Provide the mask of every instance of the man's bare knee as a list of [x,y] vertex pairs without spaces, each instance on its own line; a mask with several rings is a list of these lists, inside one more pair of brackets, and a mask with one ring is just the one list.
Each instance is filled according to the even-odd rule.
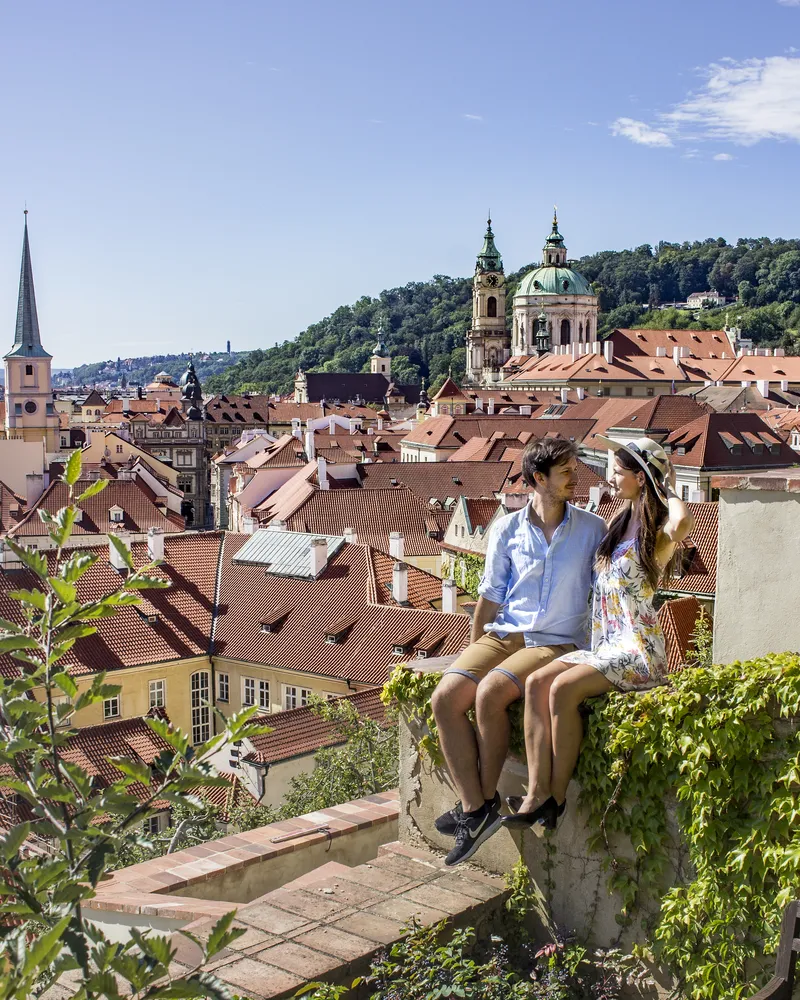
[[475,701],[477,685],[471,678],[458,674],[446,674],[437,686],[431,697],[431,708],[437,722],[466,714]]
[[480,715],[504,711],[516,700],[522,695],[519,688],[511,678],[499,671],[492,671],[480,682],[476,695],[476,712]]

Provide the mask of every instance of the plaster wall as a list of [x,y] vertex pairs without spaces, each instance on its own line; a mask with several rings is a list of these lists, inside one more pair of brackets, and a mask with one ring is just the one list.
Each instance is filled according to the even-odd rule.
[[800,493],[784,491],[721,489],[719,501],[719,535],[717,565],[717,593],[714,635],[714,660],[723,663],[760,656],[770,652],[800,651],[800,512]]
[[24,498],[27,496],[27,486],[26,475],[31,474],[43,475],[46,466],[44,437],[34,441],[24,441],[20,439],[0,439],[0,479],[11,489]]

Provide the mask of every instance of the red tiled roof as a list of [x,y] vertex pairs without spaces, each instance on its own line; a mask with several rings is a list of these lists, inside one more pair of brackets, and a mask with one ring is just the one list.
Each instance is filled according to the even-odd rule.
[[453,380],[452,378],[448,377],[443,384],[437,394],[433,397],[433,401],[441,399],[457,398],[462,399],[466,398],[464,393]]
[[[173,584],[166,590],[144,590],[142,611],[133,606],[120,608],[115,616],[98,620],[98,633],[78,640],[62,662],[75,675],[151,663],[166,662],[207,654],[209,650],[217,567],[222,533],[209,533],[169,535],[165,539],[165,563],[153,571]],[[99,558],[78,583],[78,599],[85,602],[118,590],[123,578],[108,564],[107,545],[96,545],[88,540],[82,550],[96,552]],[[15,621],[22,621],[18,603],[7,596],[10,590],[37,587],[35,576],[26,570],[0,570],[0,617]],[[7,676],[18,674],[19,663],[6,654],[0,657],[0,672]],[[148,563],[146,542],[132,544],[133,563],[140,566]],[[146,620],[148,614],[158,616],[158,621],[151,623]]]
[[0,534],[4,534],[16,526],[25,515],[26,500],[0,481]]
[[[713,412],[706,414],[674,431],[665,439],[665,444],[672,447],[671,458],[674,465],[702,468],[754,468],[783,467],[791,465],[797,460],[797,454],[782,441],[778,447],[777,453],[773,454],[764,447],[761,453],[755,453],[747,443],[742,434],[749,432],[756,435],[769,432],[769,428],[757,413],[743,413]],[[740,453],[734,454],[726,445],[726,441],[731,445],[740,445]],[[686,449],[684,455],[679,452],[680,448]]]
[[729,359],[733,359],[734,351],[727,336],[723,331],[704,330],[683,330],[629,329],[619,328],[614,330],[608,338],[614,345],[614,354],[629,357],[641,355],[655,358],[657,348],[664,348],[671,360],[674,347],[688,348],[697,358],[721,357],[723,352],[728,354]]
[[527,432],[538,438],[545,437],[550,431],[581,442],[592,428],[592,420],[553,419],[522,416],[453,416],[444,415],[428,418],[412,430],[403,440],[410,444],[421,444],[439,448],[459,448],[474,436],[488,438],[499,430],[510,437],[517,437],[520,433]]
[[[267,577],[260,565],[234,565],[231,561],[248,536],[226,535],[219,605],[228,609],[218,620],[215,636],[215,655],[248,662],[268,664],[311,674],[349,680],[362,685],[383,685],[397,657],[391,651],[399,636],[414,627],[424,632],[445,629],[448,633],[440,651],[442,656],[461,651],[468,641],[471,620],[465,615],[374,603],[368,596],[371,563],[362,545],[345,545],[331,560],[315,582],[303,578]],[[292,603],[294,608],[278,631],[265,633],[260,629],[264,614],[277,604]],[[349,625],[342,643],[325,642],[325,634],[342,630],[343,623]],[[366,496],[368,491],[353,491]]]
[[665,602],[659,610],[658,619],[664,633],[667,653],[667,673],[679,672],[684,666],[688,656],[693,649],[692,637],[701,608],[700,604],[695,597],[691,596]]
[[467,498],[465,500],[471,533],[474,533],[477,528],[485,529],[500,506],[499,500],[492,500]]
[[688,395],[656,395],[638,409],[622,416],[617,424],[609,426],[631,429],[637,435],[648,435],[655,433],[675,430],[708,413],[713,412],[713,407],[700,402]]
[[495,462],[491,463],[446,461],[448,462],[407,462],[396,465],[361,464],[357,470],[364,489],[390,488],[394,480],[406,486],[426,504],[431,497],[443,501],[448,497],[463,495],[474,497],[491,497],[502,488],[511,469],[511,462]]
[[[257,721],[268,724],[272,731],[268,734],[253,737],[249,740],[254,750],[245,756],[243,760],[272,764],[313,753],[324,747],[332,746],[345,742],[333,723],[323,719],[309,707],[303,707],[264,716]],[[380,699],[380,689],[370,689],[339,699],[351,703],[358,711],[360,716],[372,719],[382,725],[386,724],[386,710]]]
[[683,575],[662,581],[662,589],[674,592],[708,595],[714,595],[716,591],[717,548],[718,534],[718,505],[717,502],[689,503],[688,506],[695,520],[695,528],[691,535],[681,544],[687,561]]
[[[441,606],[442,590],[442,581],[434,575],[421,570],[410,564],[406,564],[407,572],[408,593],[407,602],[415,608],[437,608]],[[372,561],[375,584],[375,594],[371,599],[383,604],[395,603],[391,590],[394,560],[379,550],[368,546],[364,547]]]
[[[73,535],[93,535],[122,530],[137,533],[145,533],[153,526],[171,533],[184,531],[186,521],[174,512],[162,513],[155,504],[156,496],[144,481],[137,477],[130,480],[108,478],[106,487],[98,494],[81,503],[82,518],[73,527]],[[59,480],[49,486],[28,513],[11,531],[11,535],[17,537],[46,535],[46,529],[37,512],[40,508],[53,515],[69,503],[68,486]],[[123,522],[110,522],[109,509],[115,506],[123,510]],[[84,480],[77,483],[76,492],[80,492],[89,485],[90,480]]]
[[270,401],[268,396],[258,395],[219,395],[210,397],[206,405],[206,420],[211,424],[229,423],[256,424],[267,425]]

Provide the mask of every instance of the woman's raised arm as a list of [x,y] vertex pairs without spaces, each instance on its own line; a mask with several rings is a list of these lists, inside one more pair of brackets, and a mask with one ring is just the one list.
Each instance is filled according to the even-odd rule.
[[674,467],[670,461],[669,472],[666,480],[665,491],[668,503],[668,514],[667,519],[660,532],[656,548],[656,559],[663,567],[669,562],[676,548],[695,528],[695,520],[688,506],[678,495],[676,491],[676,479]]

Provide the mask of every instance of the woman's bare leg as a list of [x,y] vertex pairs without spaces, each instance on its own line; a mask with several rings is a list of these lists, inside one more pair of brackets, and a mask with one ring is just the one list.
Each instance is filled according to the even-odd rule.
[[525,680],[524,732],[528,770],[528,789],[519,811],[531,812],[540,806],[551,794],[551,760],[552,748],[551,723],[549,703],[551,686],[557,677],[571,668],[571,664],[556,660],[538,669]]
[[549,708],[552,736],[552,768],[550,784],[550,792],[559,804],[563,803],[577,761],[583,736],[583,724],[579,709],[580,704],[587,698],[606,693],[614,687],[591,663],[567,664],[569,669],[562,671],[554,678],[549,690]]

